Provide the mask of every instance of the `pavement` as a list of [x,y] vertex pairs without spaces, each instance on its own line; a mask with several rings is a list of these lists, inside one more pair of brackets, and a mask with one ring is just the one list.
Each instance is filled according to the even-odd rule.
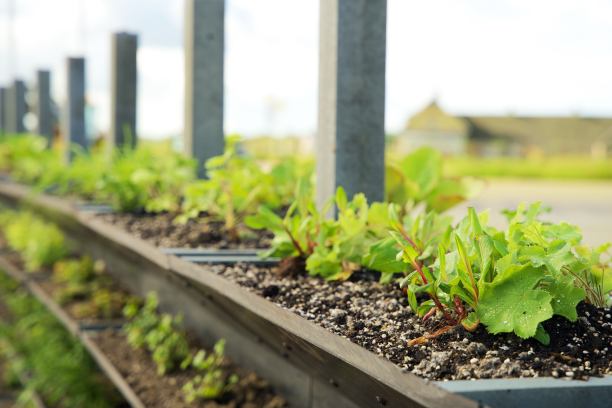
[[490,208],[490,223],[497,227],[503,227],[507,224],[505,218],[499,211],[514,208],[521,202],[529,203],[539,201],[552,208],[552,212],[543,217],[548,220],[558,222],[563,221],[580,226],[584,237],[584,243],[591,245],[597,245],[607,242],[612,242],[612,182],[606,181],[560,181],[538,180],[489,180],[485,186],[482,192],[475,198],[452,209],[448,212],[457,218],[465,216],[467,207],[473,206],[478,212]]

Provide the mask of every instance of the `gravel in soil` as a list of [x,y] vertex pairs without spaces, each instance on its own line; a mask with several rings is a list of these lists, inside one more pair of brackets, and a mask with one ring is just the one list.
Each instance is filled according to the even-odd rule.
[[233,371],[239,375],[240,381],[234,386],[234,390],[221,401],[212,401],[189,404],[185,402],[181,389],[195,374],[190,371],[186,371],[168,374],[161,376],[157,374],[155,365],[147,352],[141,349],[135,350],[129,346],[123,334],[111,331],[103,331],[93,339],[102,351],[119,371],[141,400],[145,406],[150,408],[163,407],[181,408],[186,407],[225,408],[239,407],[244,408],[280,408],[286,406],[286,402],[279,396],[275,395],[270,385],[265,381],[259,378],[253,373],[232,367]]
[[229,239],[229,235],[223,230],[223,223],[203,218],[199,221],[191,220],[184,224],[174,223],[175,215],[170,213],[150,214],[111,213],[107,214],[100,214],[96,216],[105,221],[120,227],[134,235],[159,247],[174,248],[205,248],[231,249],[240,248],[268,248],[272,237],[268,232],[251,230],[244,227],[242,236],[237,240]]
[[431,380],[443,380],[547,376],[578,379],[612,374],[612,308],[600,309],[584,303],[578,306],[579,321],[572,323],[558,315],[543,324],[551,338],[551,345],[545,346],[534,340],[523,340],[511,334],[491,335],[481,326],[471,334],[460,326],[422,345],[408,346],[407,342],[441,327],[442,323],[433,318],[425,324],[412,313],[406,298],[396,286],[379,284],[375,279],[340,282],[328,282],[308,276],[282,277],[270,269],[247,265],[225,266],[217,265],[210,267],[214,272],[335,333],[391,361],[404,370]]

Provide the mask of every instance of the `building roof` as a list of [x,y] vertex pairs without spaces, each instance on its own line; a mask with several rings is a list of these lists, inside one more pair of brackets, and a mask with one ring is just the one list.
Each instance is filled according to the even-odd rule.
[[447,132],[458,133],[466,133],[468,129],[468,125],[462,118],[453,116],[447,113],[440,108],[435,100],[421,111],[411,117],[407,123],[406,128],[410,130],[421,130]]
[[441,131],[442,132],[467,134],[472,140],[504,140],[525,145],[537,145],[543,147],[566,151],[581,150],[595,142],[602,142],[612,146],[612,117],[584,117],[576,115],[570,116],[480,116],[462,115],[456,116],[446,113],[434,100],[422,110],[409,119],[406,126],[407,130]]
[[505,116],[463,116],[462,119],[469,123],[471,129],[470,136],[475,139],[509,139],[524,144],[535,144],[558,145],[555,147],[566,147],[571,150],[572,146],[583,146],[598,141],[612,142],[612,118],[605,118],[570,116],[565,117]]

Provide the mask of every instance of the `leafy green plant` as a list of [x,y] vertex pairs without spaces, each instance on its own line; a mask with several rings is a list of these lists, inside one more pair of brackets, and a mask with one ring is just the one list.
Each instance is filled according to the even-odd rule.
[[152,213],[168,211],[175,211],[179,208],[181,196],[185,185],[194,178],[194,162],[179,154],[168,152],[163,155],[155,155],[152,150],[144,148],[126,149],[116,152],[109,169],[102,176],[100,197],[109,201],[116,210],[127,212],[147,211]]
[[162,314],[158,324],[147,333],[145,340],[148,350],[152,353],[152,357],[157,366],[158,374],[162,375],[177,368],[189,358],[189,348],[185,334],[180,328],[182,321],[182,316],[172,316],[168,314]]
[[395,164],[388,164],[386,170],[386,201],[399,204],[402,209],[409,210],[420,203],[424,203],[427,210],[433,210],[439,212],[445,211],[459,203],[476,195],[482,187],[482,183],[473,178],[463,177],[450,178],[443,175],[443,162],[441,153],[429,147],[423,147],[414,151]]
[[[541,221],[539,217],[542,210],[538,203],[527,208],[520,206],[516,211],[508,212],[509,226],[505,232],[486,225],[487,213],[478,214],[472,209],[453,231],[439,241],[436,257],[431,257],[432,250],[420,246],[404,231],[397,229],[393,237],[402,245],[401,258],[410,267],[401,285],[406,288],[411,308],[419,315],[428,318],[439,312],[448,324],[433,334],[414,340],[418,343],[440,334],[459,324],[473,331],[481,322],[490,333],[513,332],[521,338],[534,337],[546,345],[550,340],[541,323],[558,314],[574,322],[577,318],[576,305],[586,298],[586,292],[575,276],[591,272],[595,264],[580,253],[581,236],[577,227],[564,223],[554,224]],[[419,294],[427,295],[429,299],[419,301]]]
[[104,272],[104,262],[94,262],[92,258],[85,256],[78,259],[67,259],[55,263],[53,274],[53,281],[60,285],[54,295],[56,300],[61,304],[65,304],[75,301],[79,302],[73,306],[72,311],[77,318],[89,318],[93,317],[110,319],[121,316],[121,311],[128,301],[128,295],[122,291],[114,288],[112,282]]
[[29,271],[35,271],[43,267],[49,267],[68,254],[68,248],[63,234],[59,228],[52,224],[48,223],[28,212],[19,212],[7,211],[0,215],[0,225],[4,230],[5,237],[10,247],[20,253],[25,263],[26,267]]
[[128,321],[124,326],[124,331],[127,336],[127,340],[130,345],[135,348],[141,348],[145,345],[146,335],[158,325],[160,319],[157,313],[158,301],[154,293],[151,293],[147,295],[144,305],[141,306],[137,300],[133,299],[124,307],[123,312]]
[[181,215],[177,218],[177,222],[183,223],[191,219],[195,219],[204,213],[213,219],[223,221],[225,229],[234,240],[238,240],[243,232],[242,223],[245,217],[255,213],[259,206],[265,205],[269,209],[275,210],[284,206],[288,206],[291,200],[291,192],[300,173],[300,168],[297,161],[286,160],[273,166],[268,172],[251,157],[238,153],[238,138],[227,138],[227,145],[223,155],[209,159],[206,164],[208,179],[195,182],[186,187]]
[[32,135],[13,135],[2,138],[0,145],[0,170],[10,173],[15,180],[27,183],[35,183],[45,176],[49,177],[51,173],[56,174],[60,168],[61,160],[59,152],[47,149],[47,142],[45,138]]
[[216,399],[229,392],[239,379],[236,374],[228,376],[223,368],[224,358],[225,340],[219,340],[215,345],[211,353],[207,353],[203,350],[199,350],[191,360],[190,365],[198,374],[183,386],[182,390],[184,394],[186,402],[192,403],[198,400],[209,400]]
[[104,380],[83,346],[69,333],[36,301],[24,291],[18,288],[13,281],[7,278],[5,274],[0,274],[0,294],[12,316],[12,322],[0,322],[0,338],[10,343],[23,359],[17,362],[16,370],[27,370],[31,377],[28,385],[36,389],[50,406],[77,407],[114,407],[120,400],[110,384]]
[[124,311],[125,316],[132,320],[123,327],[129,343],[136,348],[145,347],[152,353],[152,357],[157,366],[160,375],[173,370],[189,359],[189,348],[185,334],[180,328],[183,319],[179,316],[174,317],[168,314],[158,315],[156,310],[158,305],[156,296],[152,293],[147,296],[144,307],[140,308],[134,302],[127,305]]
[[[329,202],[322,211],[317,211],[308,188],[299,182],[296,191],[296,201],[291,205],[283,218],[266,207],[261,207],[256,215],[247,217],[246,224],[255,229],[266,229],[275,233],[271,249],[262,255],[279,257],[289,260],[298,265],[304,263],[305,268],[312,276],[320,276],[328,280],[339,280],[346,279],[356,270],[367,267],[387,272],[372,252],[380,247],[374,246],[387,236],[387,230],[392,221],[389,205],[382,203],[373,203],[369,206],[364,194],[356,194],[350,202],[343,189],[338,187],[334,200]],[[338,214],[336,220],[324,216],[335,203]],[[384,265],[388,270],[391,265]]]

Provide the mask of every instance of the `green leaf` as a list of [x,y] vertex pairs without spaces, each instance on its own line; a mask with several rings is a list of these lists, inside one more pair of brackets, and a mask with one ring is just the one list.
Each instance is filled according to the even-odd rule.
[[485,289],[481,296],[476,312],[480,320],[487,328],[490,333],[513,332],[523,339],[535,336],[539,323],[548,320],[553,314],[551,303],[552,298],[549,293],[535,286],[544,278],[544,268],[535,268],[531,266],[527,266],[520,268],[513,268],[491,282],[483,284]]
[[363,259],[364,263],[368,268],[384,273],[398,273],[404,271],[406,268],[406,264],[400,260],[397,259],[398,252],[400,252],[396,241],[392,238],[387,238],[376,243],[370,247],[368,252]]
[[471,263],[467,254],[467,252],[463,243],[459,236],[460,235],[455,234],[455,240],[458,252],[462,262],[462,267],[457,268],[458,273],[460,278],[464,285],[467,289],[473,296],[474,300],[478,299],[478,295],[476,285],[473,274]]
[[283,226],[283,220],[276,214],[271,210],[264,206],[262,206],[256,215],[248,216],[245,219],[245,224],[251,228],[256,229],[268,229],[272,231],[282,231],[284,227]]
[[550,344],[550,336],[546,331],[541,324],[539,324],[536,331],[535,335],[533,337],[541,343],[546,346]]
[[552,296],[552,306],[555,314],[563,316],[572,322],[577,320],[577,315],[576,306],[586,297],[585,289],[576,287],[573,282],[573,278],[569,277],[559,277],[554,279],[547,285],[543,288]]
[[468,210],[468,215],[470,220],[470,224],[473,232],[477,237],[483,233],[483,230],[478,218],[478,215],[473,207],[469,207]]
[[336,205],[341,212],[346,210],[348,203],[347,197],[344,189],[340,186],[339,186],[336,191],[336,198],[335,196]]

